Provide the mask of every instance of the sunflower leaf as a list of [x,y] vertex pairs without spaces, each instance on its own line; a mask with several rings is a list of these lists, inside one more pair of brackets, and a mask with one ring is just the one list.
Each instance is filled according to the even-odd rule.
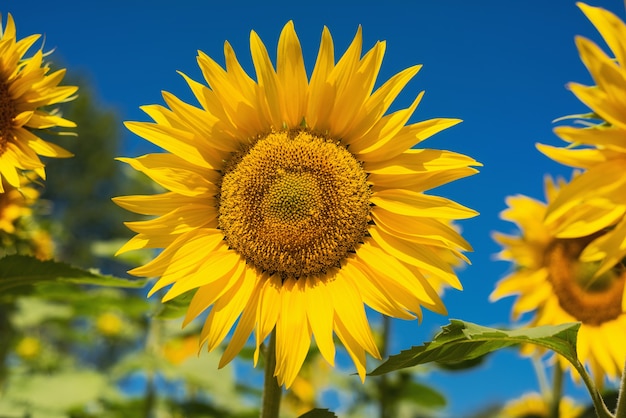
[[316,408],[316,409],[311,410],[298,417],[299,418],[337,418],[337,416],[331,411],[327,409],[320,409]]
[[429,362],[450,363],[456,363],[473,359],[493,351],[521,343],[538,345],[556,352],[562,355],[574,364],[578,362],[576,351],[576,339],[580,323],[574,323],[551,326],[506,330],[486,327],[468,322],[453,319],[450,324],[442,328],[441,332],[437,334],[431,342],[403,351],[399,354],[392,356],[369,374],[374,375],[379,375]]
[[422,383],[414,381],[409,381],[398,389],[397,394],[398,398],[416,405],[430,409],[441,408],[445,407],[447,403],[445,396],[440,392],[433,388]]
[[14,288],[46,282],[59,281],[80,284],[86,284],[111,287],[140,288],[145,285],[145,280],[130,280],[106,275],[102,275],[96,272],[75,267],[65,263],[51,260],[42,261],[33,257],[18,255],[11,255],[0,259],[0,295]]

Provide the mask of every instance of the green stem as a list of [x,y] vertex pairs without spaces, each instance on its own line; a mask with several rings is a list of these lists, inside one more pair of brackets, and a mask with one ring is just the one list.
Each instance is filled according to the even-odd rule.
[[[153,417],[155,408],[157,401],[157,394],[154,380],[155,378],[155,370],[152,368],[146,371],[146,391],[144,396],[143,415],[144,418],[149,418]],[[150,356],[157,356],[161,340],[161,322],[152,317],[147,325],[147,331],[145,347],[146,353]]]
[[276,365],[276,330],[274,329],[271,334],[269,346],[265,349],[265,366],[264,383],[262,399],[262,407],[260,417],[263,418],[278,418],[282,393],[282,389],[279,385],[274,373]]
[[615,414],[615,418],[626,418],[626,363],[623,371],[621,380],[618,398],[617,406]]
[[[378,391],[379,393],[380,418],[390,418],[393,410],[393,405],[390,405],[389,392],[389,383],[387,374],[383,374],[379,379]],[[388,344],[390,332],[391,321],[389,317],[383,315],[382,334],[382,345],[380,353],[383,359],[387,357],[388,353]]]
[[539,356],[533,356],[531,360],[537,377],[538,382],[541,395],[548,403],[551,398],[551,390],[546,373],[545,368]]
[[578,371],[589,392],[591,396],[594,407],[598,418],[615,418],[608,409],[605,404],[600,393],[599,392],[590,376],[586,371],[583,365],[578,361],[574,362],[576,363],[572,363],[577,371]]
[[550,410],[549,417],[554,418],[560,418],[560,413],[559,411],[560,407],[560,403],[562,395],[563,379],[563,370],[560,363],[557,358],[554,367],[554,372],[552,386],[552,391],[550,401]]
[[11,344],[16,335],[16,332],[9,319],[12,313],[15,309],[15,305],[12,302],[7,304],[0,304],[0,336],[3,336],[0,340],[0,394],[2,394],[5,385],[8,380],[9,375],[9,371],[7,359],[10,351]]

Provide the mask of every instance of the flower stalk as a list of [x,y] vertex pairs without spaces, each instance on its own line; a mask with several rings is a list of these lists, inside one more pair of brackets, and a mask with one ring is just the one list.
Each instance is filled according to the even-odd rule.
[[549,416],[552,418],[560,418],[560,405],[562,396],[563,388],[563,370],[559,361],[556,361],[554,367],[554,372],[552,384],[552,389],[550,403],[550,407]]
[[622,373],[620,386],[619,390],[617,406],[615,414],[615,418],[626,418],[626,363],[624,369]]
[[613,414],[611,414],[603,400],[601,395],[590,376],[586,371],[583,365],[577,360],[573,365],[580,375],[591,396],[595,411],[598,418],[615,418]]
[[274,329],[271,334],[269,345],[266,347],[265,354],[265,365],[264,382],[262,400],[261,418],[278,418],[279,414],[282,390],[278,383],[276,376],[273,374],[276,366],[276,330]]

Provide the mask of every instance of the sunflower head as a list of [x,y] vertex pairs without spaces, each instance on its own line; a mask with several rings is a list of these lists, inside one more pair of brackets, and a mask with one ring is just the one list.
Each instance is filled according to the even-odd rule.
[[[549,402],[542,396],[538,393],[527,393],[517,399],[510,401],[503,407],[498,416],[505,418],[548,418],[551,416]],[[585,408],[581,405],[577,405],[570,397],[564,397],[560,400],[559,411],[559,418],[576,418],[582,416]]]
[[578,123],[559,126],[554,129],[555,134],[568,143],[564,148],[538,144],[539,150],[557,162],[583,170],[582,174],[571,182],[550,205],[546,214],[546,222],[560,239],[581,238],[601,233],[601,237],[587,245],[580,256],[583,261],[601,263],[596,275],[603,275],[626,257],[626,178],[622,174],[626,168],[626,103],[624,99],[626,90],[626,25],[616,15],[605,9],[578,3],[579,7],[599,32],[608,47],[606,52],[592,41],[580,36],[575,39],[581,60],[590,73],[595,84],[587,85],[571,82],[568,87],[580,101],[590,109],[588,114],[567,116],[561,119],[576,119]]
[[105,337],[114,338],[120,335],[124,328],[124,323],[122,317],[118,314],[114,312],[107,311],[102,313],[98,315],[95,321],[95,325],[98,332]]
[[[0,19],[0,177],[14,187],[20,187],[19,174],[26,170],[31,170],[41,177],[45,178],[44,164],[38,156],[53,157],[70,157],[71,153],[56,145],[40,138],[36,131],[41,130],[59,133],[53,128],[68,128],[75,127],[74,123],[60,116],[58,110],[49,107],[72,99],[78,87],[70,86],[59,86],[65,74],[65,68],[51,73],[49,65],[43,61],[44,53],[41,48],[29,56],[25,56],[41,35],[32,35],[18,41],[13,17],[9,13],[3,29]],[[4,192],[0,181],[0,193]]]
[[257,33],[251,32],[250,45],[256,78],[249,76],[239,63],[229,43],[224,44],[225,68],[200,51],[197,60],[207,85],[183,75],[199,103],[199,108],[183,102],[168,92],[163,95],[168,107],[148,106],[143,108],[155,122],[126,122],[128,129],[168,151],[134,158],[119,158],[167,189],[160,195],[119,197],[114,200],[127,210],[155,217],[151,220],[126,223],[137,234],[120,251],[144,248],[164,249],[154,260],[131,271],[134,275],[159,277],[151,292],[168,287],[164,300],[195,291],[184,324],[210,309],[199,342],[212,350],[235,328],[220,365],[230,362],[255,331],[257,349],[274,329],[276,333],[276,376],[287,388],[294,382],[314,337],[324,359],[333,366],[335,353],[333,333],[339,338],[352,358],[362,379],[365,375],[365,354],[380,357],[365,314],[364,304],[388,316],[410,319],[421,318],[421,307],[444,313],[445,309],[436,289],[444,285],[462,288],[451,266],[472,248],[451,225],[453,220],[475,216],[475,212],[446,198],[423,193],[442,184],[476,173],[477,161],[456,152],[410,148],[460,120],[442,118],[407,124],[422,97],[420,93],[409,107],[387,114],[392,102],[419,69],[419,65],[404,70],[374,90],[386,43],[379,42],[362,56],[361,28],[344,54],[336,61],[330,32],[324,28],[317,60],[309,79],[305,68],[301,48],[292,22],[287,23],[280,36],[275,67]]
[[0,179],[0,183],[4,183],[2,188],[6,191],[0,194],[0,231],[9,234],[16,234],[17,223],[21,218],[30,216],[32,213],[32,206],[37,200],[39,196],[39,191],[32,186],[25,177],[20,180],[20,187],[14,187]]
[[[606,231],[576,238],[559,238],[555,231],[559,226],[553,227],[545,222],[545,216],[550,203],[559,199],[560,195],[568,186],[563,181],[558,188],[548,176],[546,182],[547,204],[524,196],[518,196],[507,199],[509,207],[503,214],[503,218],[517,224],[520,230],[518,235],[495,234],[495,238],[503,248],[499,258],[514,263],[514,272],[500,281],[490,297],[493,301],[512,294],[519,295],[513,306],[513,317],[517,320],[524,313],[533,312],[532,325],[553,325],[572,322],[581,322],[578,337],[578,355],[581,362],[589,364],[595,377],[600,384],[605,376],[618,377],[626,358],[626,340],[622,331],[626,325],[626,312],[623,308],[622,303],[626,280],[626,268],[620,263],[600,273],[601,263],[582,259],[582,255],[589,245],[606,235]],[[560,359],[564,367],[574,371],[566,360]],[[536,351],[528,345],[523,351],[529,353]]]

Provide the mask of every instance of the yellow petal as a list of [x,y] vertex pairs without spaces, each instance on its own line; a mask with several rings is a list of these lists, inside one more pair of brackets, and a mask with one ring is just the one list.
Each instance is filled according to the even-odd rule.
[[[204,259],[200,261],[200,265],[195,265],[193,270],[187,273],[182,278],[179,274],[173,285],[165,295],[161,301],[165,302],[196,288],[207,285],[216,281],[225,276],[232,277],[240,277],[235,272],[242,269],[242,265],[244,261],[237,253],[231,250],[224,244],[220,243],[217,248],[210,252]],[[196,252],[196,264],[199,259]],[[164,275],[162,280],[168,277]],[[179,259],[177,258],[174,263]]]
[[535,144],[538,150],[550,158],[562,164],[578,168],[589,168],[597,164],[607,161],[607,156],[605,152],[597,149],[571,149],[555,147],[541,144]]
[[364,303],[377,311],[389,316],[408,320],[415,319],[415,316],[400,306],[388,292],[384,286],[380,286],[378,282],[370,279],[369,275],[359,269],[358,264],[349,259],[342,262],[342,273],[345,280],[349,280],[352,286],[358,288]]
[[[379,283],[387,288],[393,298],[403,305],[408,310],[417,314],[421,311],[412,298],[425,301],[431,304],[435,303],[429,294],[423,287],[422,283],[416,280],[414,272],[410,270],[399,260],[368,241],[363,244],[358,248],[357,255],[358,266],[363,271],[372,270],[374,274],[369,275],[371,280],[380,280]],[[368,268],[364,270],[364,263]],[[374,277],[377,273],[378,277]]]
[[136,170],[144,173],[160,185],[169,190],[185,196],[196,197],[200,197],[203,195],[212,196],[216,194],[218,190],[215,184],[218,181],[219,175],[216,171],[210,170],[203,170],[199,167],[193,171],[194,167],[181,158],[173,154],[162,153],[160,154],[149,154],[135,158],[117,158],[117,160],[128,164]]
[[380,228],[373,227],[368,230],[373,240],[387,253],[407,264],[417,267],[423,272],[427,272],[455,286],[460,286],[458,279],[450,266],[438,257],[432,250],[425,246],[418,246],[412,245],[408,242],[384,232]]
[[334,95],[335,91],[333,86],[326,81],[334,66],[334,50],[332,38],[327,27],[324,27],[316,62],[312,74],[308,89],[307,100],[306,114],[305,118],[308,126],[319,130],[323,132],[329,130],[329,121],[335,99]]
[[222,356],[218,367],[221,368],[230,362],[241,350],[249,338],[255,326],[259,296],[261,287],[268,276],[263,274],[250,267],[246,267],[246,275],[253,275],[256,281],[255,286],[249,298],[229,343]]
[[281,98],[279,83],[275,72],[267,51],[264,45],[256,32],[252,31],[250,37],[250,45],[253,62],[259,85],[262,91],[262,97],[266,97],[270,120],[274,129],[278,130],[282,128],[284,120],[282,110],[284,107]]
[[[137,276],[152,277],[161,276],[168,271],[175,271],[179,265],[195,265],[198,252],[194,253],[193,250],[202,251],[210,250],[216,247],[223,239],[223,234],[218,229],[197,229],[189,232],[178,237],[175,242],[165,249],[151,261],[142,266],[132,269],[129,273]],[[177,261],[173,261],[174,258],[180,258],[179,251],[185,254],[187,260],[181,259]],[[155,291],[154,289],[148,294],[151,295]]]
[[366,358],[365,351],[361,345],[355,340],[347,326],[342,323],[340,316],[335,316],[334,328],[337,335],[353,361],[362,382],[364,382],[366,373]]
[[[397,111],[380,119],[365,135],[357,140],[350,141],[350,151],[357,155],[366,155],[382,148],[386,148],[389,143],[393,141],[395,143],[398,139],[398,133],[405,129],[405,125],[414,112],[423,97],[424,92],[420,92],[416,98],[408,108]],[[399,152],[402,152],[416,143],[414,141]],[[388,158],[380,158],[380,160],[385,160]]]
[[622,122],[620,118],[622,115],[623,108],[613,101],[610,96],[606,92],[599,89],[595,86],[588,87],[577,83],[569,83],[568,86],[569,90],[582,102],[590,108],[603,119],[611,123],[616,125],[622,129],[626,129],[626,123]]
[[349,329],[352,336],[356,342],[368,352],[376,358],[380,358],[380,354],[376,346],[365,312],[362,300],[358,290],[351,286],[350,281],[342,280],[341,276],[335,276],[334,280],[329,281],[328,286],[335,310],[335,318],[337,318]]
[[441,197],[433,196],[401,189],[387,189],[374,192],[370,202],[388,211],[399,215],[436,218],[445,219],[461,219],[476,216],[476,212],[452,201]]
[[184,160],[201,167],[211,169],[217,167],[208,162],[212,160],[201,153],[197,146],[197,139],[193,133],[163,125],[143,122],[124,122],[125,126],[132,132],[139,136],[168,151]]
[[583,251],[580,255],[580,260],[584,262],[592,262],[601,261],[600,266],[594,275],[596,277],[600,276],[616,266],[621,264],[622,259],[626,256],[626,218],[622,218],[615,228],[591,242]]
[[285,110],[284,115],[288,128],[294,128],[298,127],[304,118],[305,110],[307,87],[307,77],[302,54],[301,46],[295,31],[293,21],[289,21],[285,26],[282,31],[279,39],[277,57],[277,74],[282,93],[283,101],[285,105]]
[[[193,197],[188,197],[171,192],[152,195],[134,195],[115,197],[111,199],[119,206],[129,211],[140,214],[147,215],[163,215],[187,204],[197,203],[199,200]],[[211,205],[215,208],[215,204]]]
[[290,278],[285,280],[282,285],[281,292],[280,314],[276,326],[276,366],[275,373],[279,384],[289,388],[296,377],[307,355],[311,341],[311,332],[306,316],[305,286],[304,282]]
[[626,27],[622,21],[614,14],[602,8],[590,6],[578,1],[578,6],[597,29],[600,33],[609,47],[613,52],[619,63],[623,66],[626,62],[626,46],[623,39],[626,39]]
[[[622,153],[626,152],[626,144],[624,140],[625,131],[614,126],[608,126],[600,125],[598,126],[583,128],[567,126],[559,126],[554,129],[554,133],[564,140],[576,144],[583,144],[601,147],[608,147]],[[570,154],[574,156],[571,161],[563,164],[583,168],[587,168],[592,165],[607,160],[611,154],[602,150],[592,149],[579,149],[575,150],[565,149],[562,151],[571,151],[568,153],[564,152],[564,156]],[[540,146],[546,148],[546,152],[537,145],[539,149],[551,158],[561,162],[557,159],[552,157],[548,152],[553,152],[552,147],[546,146]]]
[[[622,110],[626,109],[626,100],[621,93],[626,89],[626,82],[624,69],[617,65],[613,58],[609,58],[599,47],[592,42],[582,37],[577,37],[576,42],[582,60],[596,82],[598,88],[607,93],[607,100],[611,102],[617,108]],[[621,115],[617,114],[608,119],[611,124],[622,128],[626,125],[622,120]]]
[[417,73],[421,69],[422,65],[415,65],[404,70],[398,73],[389,79],[370,96],[366,100],[360,115],[357,116],[347,139],[349,143],[353,142],[368,132],[381,118],[389,108],[398,95],[406,85]]
[[233,275],[234,279],[231,286],[223,293],[219,297],[213,306],[204,324],[200,337],[201,343],[207,341],[207,348],[210,352],[221,343],[228,333],[243,310],[255,287],[256,278],[245,274],[245,270],[241,262],[241,273]]
[[362,109],[374,86],[375,81],[381,66],[386,44],[383,42],[377,42],[375,46],[365,55],[355,73],[353,74],[345,88],[337,95],[333,111],[333,118],[334,122],[331,128],[331,135],[337,138],[343,138],[349,143],[351,143],[350,137],[355,134],[352,128],[358,115],[362,113]]
[[333,339],[333,328],[334,306],[330,295],[326,285],[326,279],[316,276],[304,279],[307,287],[304,291],[308,323],[314,335],[316,343],[321,354],[328,363],[334,366],[335,350]]
[[388,138],[387,142],[378,142],[376,147],[371,147],[367,153],[357,153],[360,160],[365,162],[389,160],[399,155],[415,145],[437,133],[461,122],[459,119],[451,119],[440,118],[436,119],[432,119],[405,126],[395,136]]
[[443,243],[446,247],[454,246],[467,251],[472,251],[472,247],[458,232],[448,225],[436,219],[430,218],[408,217],[392,213],[374,205],[371,211],[373,218],[377,224],[381,224],[393,234],[398,233],[405,239],[410,240],[412,236],[416,239],[422,238],[430,240],[437,240]]
[[73,156],[73,154],[62,148],[52,143],[45,141],[23,128],[19,128],[14,131],[17,139],[36,152],[37,154],[48,157],[63,158],[68,158]]
[[[570,236],[576,236],[576,231],[570,227],[573,223],[578,226],[585,223],[584,214],[596,211],[595,220],[601,222],[610,223],[619,215],[616,211],[623,211],[626,204],[626,180],[621,174],[626,167],[626,160],[613,160],[597,165],[574,179],[567,186],[563,187],[554,201],[549,204],[546,216],[546,223],[551,224],[559,222],[559,234],[566,234]],[[582,215],[576,217],[575,212]]]
[[260,291],[260,294],[256,321],[257,325],[256,336],[256,349],[254,355],[254,365],[256,366],[258,359],[260,345],[267,337],[274,328],[278,320],[281,306],[281,297],[280,290],[282,285],[282,281],[278,275],[271,275],[264,283]]
[[[182,324],[183,328],[187,325],[212,305],[243,278],[245,271],[245,263],[239,263],[233,273],[219,276],[215,276],[212,271],[207,274],[214,279],[206,284],[198,287],[190,303]],[[204,274],[203,269],[200,269],[193,274]],[[200,344],[206,341],[202,337]]]

